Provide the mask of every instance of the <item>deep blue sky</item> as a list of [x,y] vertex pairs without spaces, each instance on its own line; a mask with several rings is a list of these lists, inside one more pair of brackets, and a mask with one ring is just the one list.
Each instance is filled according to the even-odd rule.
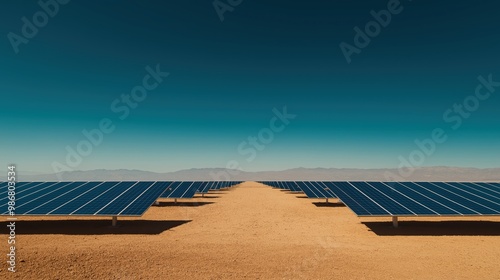
[[[271,1],[245,0],[220,21],[211,1],[72,1],[60,7],[58,13],[26,44],[19,45],[19,54],[15,53],[8,39],[9,31],[21,35],[22,16],[32,20],[34,13],[41,10],[36,1],[5,1],[0,9],[2,38],[0,45],[2,56],[0,82],[2,136],[0,142],[2,163],[18,163],[18,169],[52,173],[52,162],[66,163],[67,146],[75,148],[83,138],[82,131],[97,128],[101,119],[110,118],[116,128],[73,169],[124,168],[158,171],[173,171],[186,168],[224,167],[229,160],[236,160],[244,170],[277,170],[296,167],[346,167],[365,168],[398,167],[400,156],[406,157],[417,148],[413,140],[428,138],[434,128],[444,128],[449,138],[422,164],[428,166],[440,165],[479,167],[500,167],[500,87],[456,130],[442,118],[444,112],[474,93],[480,75],[500,81],[499,1],[401,1],[402,13],[393,16],[387,27],[347,63],[339,47],[340,42],[353,43],[355,26],[362,28],[373,19],[369,11],[387,9],[387,1]],[[141,83],[148,65],[154,68],[158,64],[171,75],[123,120],[109,108],[112,102]],[[275,107],[281,110],[284,106],[297,117],[250,161],[238,151],[238,145],[268,126]]]

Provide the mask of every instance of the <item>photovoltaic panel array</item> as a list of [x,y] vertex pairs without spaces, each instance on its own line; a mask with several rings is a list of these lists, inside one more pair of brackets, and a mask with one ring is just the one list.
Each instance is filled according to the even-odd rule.
[[195,194],[200,186],[202,182],[186,181],[175,181],[177,182],[172,182],[166,189],[164,193],[161,196],[161,198],[193,198]]
[[210,188],[210,190],[220,190],[221,188],[222,182],[220,181],[216,181]]
[[340,200],[359,216],[477,216],[500,215],[500,185],[496,183],[480,183],[430,182],[401,182],[397,183],[391,182],[324,182],[337,195]]
[[[141,216],[155,201],[165,190],[170,182],[18,182],[16,185],[15,215],[61,215],[100,216]],[[6,185],[0,185],[0,209],[3,209],[2,215],[8,215],[7,204],[8,200]]]
[[214,183],[216,183],[217,182],[209,181],[205,181],[207,182],[202,182],[202,183],[196,192],[204,194],[208,193]]
[[218,190],[228,188],[240,183],[242,181],[175,181],[170,184],[165,192],[160,196],[163,198],[193,198],[196,193],[200,193],[205,194],[212,190]]
[[302,191],[296,183],[297,182],[289,181],[266,181],[262,182],[259,183],[261,183],[270,186],[274,188],[280,188],[278,189],[288,190],[292,192],[300,192]]
[[297,184],[301,189],[308,197],[309,198],[319,198],[323,199],[333,198],[337,198],[337,197],[324,182],[318,181],[304,181],[302,182],[296,182]]
[[239,181],[217,181],[216,184],[215,184],[211,186],[211,190],[216,190],[225,189],[241,183],[243,182]]

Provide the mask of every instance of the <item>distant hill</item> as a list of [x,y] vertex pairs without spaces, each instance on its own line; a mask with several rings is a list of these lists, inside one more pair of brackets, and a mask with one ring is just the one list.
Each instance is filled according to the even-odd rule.
[[[116,181],[165,180],[236,180],[240,181],[273,180],[317,180],[346,181],[465,181],[500,181],[500,168],[483,169],[450,167],[422,167],[414,170],[409,176],[400,177],[397,169],[348,169],[326,168],[299,168],[277,171],[249,172],[219,168],[188,169],[174,172],[160,173],[146,171],[121,169],[115,170],[100,169],[96,170],[64,172],[59,174],[45,174],[23,173],[19,170],[18,181],[84,181],[101,180]],[[0,179],[5,181],[5,176],[0,176]]]

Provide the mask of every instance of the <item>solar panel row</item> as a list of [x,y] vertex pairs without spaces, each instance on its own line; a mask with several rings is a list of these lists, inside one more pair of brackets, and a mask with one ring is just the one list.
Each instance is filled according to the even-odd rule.
[[[310,198],[334,198],[338,198],[355,213],[359,216],[380,217],[392,217],[394,226],[398,227],[398,217],[407,216],[477,216],[500,215],[500,183],[446,182],[302,182],[294,182]],[[293,183],[291,182],[271,182],[267,181],[261,183],[282,189],[284,185]]]
[[204,194],[208,193],[211,188],[211,186],[216,182],[208,181],[206,182],[202,182],[202,183],[198,189],[197,192],[200,193]]
[[174,181],[176,182],[171,182],[167,189],[161,196],[163,198],[193,198],[196,193],[200,193],[205,194],[209,192],[209,190],[216,190],[228,188],[237,184],[242,183],[235,181]]
[[325,182],[317,181],[263,181],[262,183],[273,187],[292,191],[293,192],[304,192],[308,198],[323,198],[321,199],[338,198],[325,184]]
[[219,181],[214,183],[217,183],[213,185],[212,184],[211,190],[216,190],[225,189],[241,183],[243,183],[240,181]]
[[175,181],[177,182],[172,182],[161,196],[163,198],[193,198],[198,188],[201,184],[201,182],[185,181],[186,182],[180,181]]
[[[102,216],[141,216],[165,190],[169,182],[19,182],[16,186],[15,215],[83,215],[87,216],[91,215]],[[3,196],[0,200],[0,208],[6,210],[0,215],[7,215],[7,196]],[[7,193],[7,186],[3,183],[0,187],[0,193]]]
[[297,186],[295,182],[281,181],[266,181],[264,182],[259,182],[267,185],[268,185],[274,188],[278,188],[284,190],[289,190],[293,192],[299,192],[301,191],[299,187]]
[[[140,182],[133,181],[127,182],[116,182],[107,181],[103,182],[18,182],[16,186],[15,215],[61,215],[100,216],[141,216],[160,196],[166,198],[192,198],[197,191],[206,192],[210,189],[216,187],[220,189],[229,187],[240,182]],[[1,215],[9,215],[8,209],[7,182],[0,182],[0,210]]]
[[337,198],[337,197],[329,188],[326,184],[326,182],[316,181],[312,181],[308,182],[297,182],[297,183],[304,193],[310,198],[323,198],[327,199],[332,198]]
[[500,185],[493,183],[472,183],[418,182],[402,182],[398,183],[390,182],[329,182],[330,189],[352,210],[359,216],[467,216],[500,215]]

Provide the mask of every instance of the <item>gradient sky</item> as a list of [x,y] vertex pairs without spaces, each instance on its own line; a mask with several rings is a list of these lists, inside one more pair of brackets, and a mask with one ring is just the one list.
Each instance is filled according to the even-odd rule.
[[[17,55],[8,39],[9,31],[20,35],[24,16],[31,20],[34,13],[41,10],[36,1],[5,1],[0,12],[2,23],[0,93],[2,97],[0,116],[0,157],[3,164],[16,163],[19,169],[46,173],[53,171],[53,161],[66,165],[67,147],[75,148],[84,138],[81,130],[97,128],[101,119],[110,118],[115,126],[115,131],[105,135],[102,142],[72,170],[128,168],[164,172],[188,168],[223,167],[232,159],[245,171],[278,170],[297,167],[394,168],[400,164],[399,156],[408,157],[416,148],[415,139],[427,139],[435,128],[442,128],[448,135],[448,141],[437,145],[435,153],[425,158],[424,166],[500,167],[500,87],[455,130],[442,118],[445,112],[474,93],[480,75],[500,81],[499,1],[401,1],[402,13],[393,16],[387,27],[347,63],[339,47],[340,42],[353,43],[356,26],[362,28],[373,19],[369,11],[387,9],[387,1],[271,1],[245,0],[231,12],[226,12],[222,23],[210,1],[73,1],[60,7],[57,14],[26,44],[21,44]],[[110,108],[113,101],[142,83],[148,65],[154,68],[157,64],[170,75],[122,120]],[[239,145],[269,126],[275,108],[284,108],[298,116],[250,161],[248,155],[237,152]]]

